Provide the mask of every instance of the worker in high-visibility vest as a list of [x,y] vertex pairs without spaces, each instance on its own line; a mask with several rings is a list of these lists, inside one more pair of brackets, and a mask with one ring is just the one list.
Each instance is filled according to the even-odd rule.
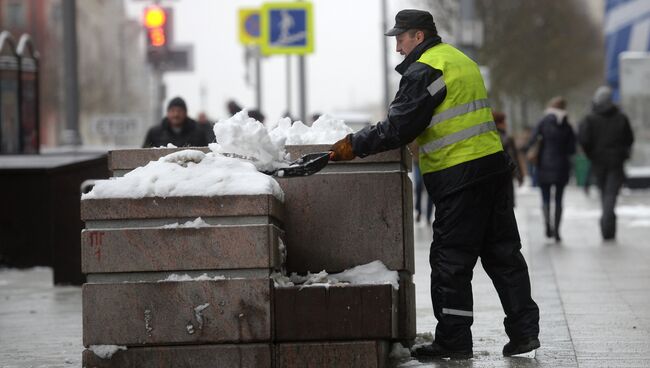
[[539,347],[539,310],[532,298],[527,265],[521,253],[521,244],[508,185],[511,178],[512,162],[504,151],[493,120],[484,83],[477,64],[457,49],[441,41],[430,13],[417,10],[401,10],[395,17],[396,25],[385,34],[396,37],[396,51],[406,57],[395,69],[402,75],[397,95],[389,107],[387,119],[344,138],[332,146],[330,156],[333,161],[348,160],[404,146],[416,139],[419,147],[419,165],[428,192],[435,204],[435,219],[433,225],[433,240],[430,251],[431,287],[434,315],[438,321],[433,344],[414,350],[414,356],[465,359],[472,357],[473,302],[471,284],[473,268],[478,258],[495,285],[506,315],[504,322],[506,332],[510,340],[503,348],[503,355],[510,356],[531,351]]

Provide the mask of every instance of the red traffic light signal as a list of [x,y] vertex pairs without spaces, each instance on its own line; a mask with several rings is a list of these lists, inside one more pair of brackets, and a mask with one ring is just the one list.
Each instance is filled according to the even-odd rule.
[[168,10],[164,8],[154,5],[146,7],[144,11],[143,22],[144,25],[147,30],[147,44],[150,49],[158,49],[167,45],[169,39],[167,21],[168,23]]

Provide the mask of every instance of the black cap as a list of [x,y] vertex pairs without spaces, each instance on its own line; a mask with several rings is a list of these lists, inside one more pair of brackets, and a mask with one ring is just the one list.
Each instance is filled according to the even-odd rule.
[[176,97],[169,101],[167,108],[167,111],[171,109],[173,107],[179,107],[186,111],[187,113],[187,107],[185,101],[180,97]]
[[434,23],[432,15],[426,11],[411,9],[405,9],[398,12],[395,17],[396,25],[385,33],[386,36],[395,36],[405,32],[410,29],[428,29],[436,33],[438,32]]

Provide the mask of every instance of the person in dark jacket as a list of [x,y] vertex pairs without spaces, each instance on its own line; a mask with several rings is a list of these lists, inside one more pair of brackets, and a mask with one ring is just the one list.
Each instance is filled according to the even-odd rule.
[[198,126],[197,122],[187,116],[187,108],[184,100],[179,97],[175,97],[168,103],[166,117],[162,120],[161,124],[150,128],[143,144],[143,148],[165,146],[170,143],[177,147],[192,146],[192,147],[207,146],[209,142],[208,134],[204,128]]
[[[513,178],[517,180],[519,186],[523,185],[523,174],[520,165],[519,151],[517,148],[513,137],[507,134],[507,125],[505,113],[498,111],[493,111],[493,117],[505,152],[509,155],[515,166],[515,170],[513,172]],[[511,180],[508,185],[513,199],[513,206],[514,204],[514,186]]]
[[503,354],[507,356],[528,352],[539,347],[539,310],[531,295],[528,269],[520,250],[521,244],[507,183],[512,179],[510,162],[502,147],[491,113],[482,77],[476,63],[452,46],[441,41],[430,13],[411,9],[397,12],[395,26],[385,34],[396,37],[396,50],[406,58],[395,68],[402,76],[397,94],[389,107],[387,119],[343,138],[332,146],[330,156],[333,161],[348,160],[404,146],[416,139],[419,146],[419,164],[427,191],[436,206],[433,226],[433,240],[430,251],[431,279],[431,293],[434,314],[438,322],[433,343],[415,350],[414,355],[419,358],[471,358],[473,353],[471,327],[473,320],[472,273],[478,257],[497,290],[505,313],[504,327],[510,340],[503,348]]
[[[542,208],[545,224],[545,235],[550,238],[554,237],[557,242],[561,241],[560,230],[561,219],[563,210],[563,197],[564,189],[569,179],[571,164],[570,158],[576,152],[576,141],[573,128],[569,125],[566,110],[566,99],[558,96],[550,100],[544,116],[538,123],[526,148],[529,149],[539,141],[540,146],[536,164],[538,184],[542,195]],[[554,188],[554,199],[555,210],[552,222],[550,212],[551,192]]]
[[592,173],[600,190],[601,196],[602,213],[600,223],[602,237],[606,240],[614,239],[616,231],[616,216],[614,210],[618,194],[625,178],[623,164],[630,156],[634,136],[628,118],[612,101],[612,90],[605,85],[596,90],[592,103],[592,111],[580,122],[578,138],[583,149],[592,164]]

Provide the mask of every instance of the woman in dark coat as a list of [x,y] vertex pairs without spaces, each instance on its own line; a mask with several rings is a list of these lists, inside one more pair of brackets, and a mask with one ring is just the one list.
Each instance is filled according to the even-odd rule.
[[[537,173],[539,186],[542,194],[542,206],[546,229],[546,237],[554,237],[557,242],[561,240],[559,231],[562,213],[562,205],[564,189],[569,179],[571,164],[570,157],[576,152],[576,139],[573,129],[568,122],[566,110],[566,100],[561,97],[554,97],[549,103],[544,116],[537,125],[531,136],[527,149],[539,142],[539,150],[537,158]],[[554,197],[555,208],[553,222],[551,220],[551,210],[550,206],[552,189],[554,189]]]

